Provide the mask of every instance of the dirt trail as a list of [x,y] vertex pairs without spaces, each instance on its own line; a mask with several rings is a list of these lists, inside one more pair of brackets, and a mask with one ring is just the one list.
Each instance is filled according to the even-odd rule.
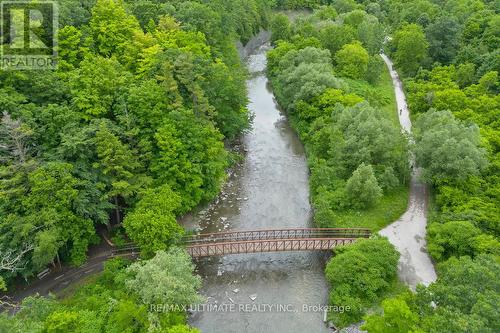
[[[127,253],[120,255],[115,255],[110,247],[106,245],[101,245],[95,247],[90,255],[88,260],[84,265],[77,267],[63,266],[61,270],[55,270],[43,278],[38,280],[34,280],[31,284],[26,285],[7,294],[0,294],[6,300],[10,303],[16,304],[20,304],[24,298],[38,294],[42,296],[46,296],[50,293],[56,294],[62,291],[66,288],[80,281],[86,277],[93,275],[102,271],[105,261],[114,257],[133,258],[137,257],[135,253]],[[3,309],[0,305],[0,311]]]
[[[429,194],[429,190],[427,186],[419,181],[420,168],[414,168],[411,179],[408,209],[399,219],[379,232],[381,235],[386,236],[401,254],[399,265],[399,278],[413,289],[420,283],[427,285],[436,280],[436,273],[431,259],[426,250],[426,241],[427,209]],[[385,55],[381,55],[389,70],[394,86],[400,123],[404,131],[411,133],[411,122],[408,108],[401,80],[396,72],[390,59]],[[414,165],[414,160],[412,156],[411,164]]]

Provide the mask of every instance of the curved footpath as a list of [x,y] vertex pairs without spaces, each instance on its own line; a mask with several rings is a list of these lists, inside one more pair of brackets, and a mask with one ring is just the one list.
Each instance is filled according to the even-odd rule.
[[[418,283],[428,285],[436,280],[436,273],[431,259],[426,250],[426,240],[427,210],[429,194],[429,190],[427,186],[419,181],[420,169],[415,167],[412,174],[410,185],[409,203],[407,211],[396,221],[379,232],[379,234],[388,238],[401,254],[399,265],[399,275],[401,280],[414,290]],[[385,54],[381,55],[388,68],[394,85],[399,118],[402,129],[408,133],[411,133],[411,122],[401,80],[393,67],[393,63]],[[415,165],[413,156],[410,164]]]
[[[113,249],[106,244],[102,244],[91,249],[87,262],[81,266],[77,267],[64,266],[59,270],[54,270],[41,279],[36,279],[30,284],[14,290],[6,294],[0,293],[0,311],[2,311],[2,300],[11,304],[20,304],[23,299],[29,296],[37,295],[46,296],[51,293],[56,294],[73,285],[79,283],[85,278],[103,271],[105,261],[114,257],[131,258],[137,258],[137,253],[114,254]],[[15,313],[18,309],[13,309]]]

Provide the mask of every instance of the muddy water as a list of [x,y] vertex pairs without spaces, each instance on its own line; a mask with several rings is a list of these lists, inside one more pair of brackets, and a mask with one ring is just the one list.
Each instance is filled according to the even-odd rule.
[[[266,55],[269,46],[265,45],[257,49],[248,58],[248,68],[252,75],[248,82],[249,106],[255,117],[252,131],[244,136],[242,146],[246,156],[244,160],[233,172],[220,197],[212,205],[185,221],[187,229],[197,229],[202,232],[210,232],[228,230],[247,230],[269,228],[306,227],[311,226],[311,209],[309,203],[308,180],[308,170],[303,147],[276,104],[265,75]],[[203,311],[197,311],[190,317],[190,324],[201,329],[204,333],[245,332],[259,333],[270,332],[329,332],[323,321],[323,311],[312,308],[305,310],[303,306],[327,305],[327,287],[323,274],[325,254],[306,252],[287,252],[237,255],[202,259],[197,262],[198,271],[204,282],[201,292],[207,299],[207,305]]]

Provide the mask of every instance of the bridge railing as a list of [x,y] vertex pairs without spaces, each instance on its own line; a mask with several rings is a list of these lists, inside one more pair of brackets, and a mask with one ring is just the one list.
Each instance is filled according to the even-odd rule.
[[[261,252],[248,246],[259,246],[250,244],[274,244],[273,246],[278,246],[278,252],[280,247],[286,248],[290,244],[300,244],[300,249],[311,249],[308,244],[320,244],[323,248],[327,243],[327,248],[332,244],[339,245],[352,242],[360,238],[369,238],[371,235],[371,230],[364,228],[294,228],[292,229],[275,229],[240,231],[231,231],[215,233],[210,233],[185,236],[182,241],[189,253],[195,256],[204,256],[206,251],[215,251],[218,253],[242,253],[240,251]],[[113,249],[113,254],[118,255],[118,254],[135,252],[139,250],[137,246],[133,244],[128,244]],[[236,244],[243,244],[237,246],[246,246],[245,249],[239,248],[235,250]],[[269,251],[273,248],[269,246]]]
[[331,250],[335,247],[354,243],[358,239],[354,238],[311,238],[307,239],[299,238],[297,239],[274,239],[266,240],[244,241],[231,242],[213,243],[201,243],[189,246],[186,248],[189,254],[194,258],[210,256],[218,256],[230,254],[256,253],[261,252],[303,251],[308,250],[318,251],[321,250]]
[[280,239],[331,238],[368,238],[371,234],[371,230],[364,228],[295,228],[291,229],[270,229],[262,230],[240,231],[233,231],[193,235],[184,237],[183,241],[186,245],[190,246],[202,243],[204,244],[209,243],[230,242],[245,241],[272,240]]

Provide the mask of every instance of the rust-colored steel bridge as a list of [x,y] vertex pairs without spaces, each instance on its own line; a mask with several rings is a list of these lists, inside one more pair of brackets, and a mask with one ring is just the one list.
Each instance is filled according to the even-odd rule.
[[270,252],[320,250],[330,250],[337,246],[350,244],[361,238],[366,238],[370,237],[371,233],[369,229],[362,229],[358,228],[354,229],[314,228],[303,228],[299,229],[279,229],[244,231],[235,231],[195,235],[189,236],[184,239],[188,253],[193,257],[219,256],[223,255],[247,253]]
[[[235,254],[267,252],[300,251],[313,251],[330,250],[337,246],[350,244],[361,238],[369,238],[371,234],[370,229],[356,228],[346,228],[342,229],[334,228],[296,228],[294,229],[277,229],[242,231],[232,231],[216,233],[190,235],[183,238],[182,243],[190,255],[194,258]],[[138,251],[137,246],[130,244],[114,250],[114,254],[134,252]]]

